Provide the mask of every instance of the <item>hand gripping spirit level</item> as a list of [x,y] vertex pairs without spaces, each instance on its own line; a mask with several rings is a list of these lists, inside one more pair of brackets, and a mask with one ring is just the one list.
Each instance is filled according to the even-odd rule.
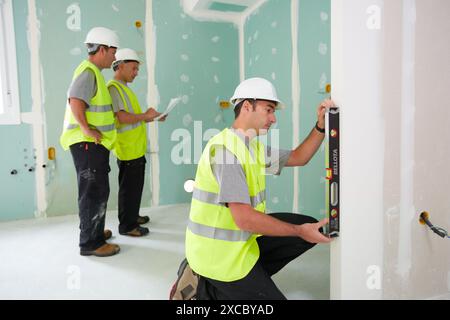
[[340,213],[339,208],[339,175],[340,171],[339,162],[339,138],[340,134],[339,127],[339,108],[330,108],[325,115],[325,139],[326,147],[325,149],[326,153],[325,157],[326,173],[326,202],[327,214],[329,221],[327,233],[329,237],[335,237],[339,236],[340,225],[339,220]]

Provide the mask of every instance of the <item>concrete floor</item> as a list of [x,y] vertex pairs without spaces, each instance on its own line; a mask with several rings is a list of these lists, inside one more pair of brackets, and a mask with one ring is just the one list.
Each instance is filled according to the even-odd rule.
[[[152,209],[140,214],[150,214],[151,222],[145,226],[150,227],[150,234],[142,238],[134,238],[119,235],[117,229],[118,223],[115,212],[108,212],[105,226],[113,231],[113,237],[108,242],[120,245],[121,251],[118,255],[105,258],[79,256],[78,246],[78,216],[65,216],[42,219],[26,220],[0,223],[0,299],[141,299],[166,300],[172,285],[176,278],[176,273],[180,262],[184,256],[184,233],[190,205],[176,205]],[[329,299],[329,245],[319,245],[289,264],[286,268],[274,276],[274,280],[289,299]]]

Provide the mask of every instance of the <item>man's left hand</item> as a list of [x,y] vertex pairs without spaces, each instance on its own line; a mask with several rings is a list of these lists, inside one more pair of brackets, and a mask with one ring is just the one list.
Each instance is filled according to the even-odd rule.
[[336,107],[332,99],[330,98],[327,99],[323,100],[319,105],[317,109],[317,118],[318,126],[321,128],[325,128],[325,116],[326,110],[332,107]]

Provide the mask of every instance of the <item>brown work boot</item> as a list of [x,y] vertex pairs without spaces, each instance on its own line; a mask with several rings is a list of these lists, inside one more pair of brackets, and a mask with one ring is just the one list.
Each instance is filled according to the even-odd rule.
[[105,229],[104,232],[104,240],[107,240],[111,238],[112,236],[112,231],[108,229]]
[[121,235],[125,235],[135,237],[141,237],[146,235],[149,233],[149,229],[147,228],[138,226],[134,229],[128,232],[121,233],[119,232]]
[[81,249],[80,251],[80,255],[84,256],[88,256],[93,255],[99,257],[104,257],[111,256],[116,254],[120,251],[120,247],[118,245],[105,243],[105,244],[95,250],[85,250]]
[[150,220],[151,219],[147,216],[138,216],[137,223],[141,225],[144,224],[148,223]]

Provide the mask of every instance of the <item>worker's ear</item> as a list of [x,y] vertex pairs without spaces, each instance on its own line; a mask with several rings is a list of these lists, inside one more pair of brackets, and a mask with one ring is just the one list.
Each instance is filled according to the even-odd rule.
[[252,105],[249,100],[244,100],[241,110],[244,109],[248,112],[250,112],[252,109]]
[[105,46],[101,45],[100,46],[98,52],[102,54],[103,55],[105,55],[107,51],[107,48]]

